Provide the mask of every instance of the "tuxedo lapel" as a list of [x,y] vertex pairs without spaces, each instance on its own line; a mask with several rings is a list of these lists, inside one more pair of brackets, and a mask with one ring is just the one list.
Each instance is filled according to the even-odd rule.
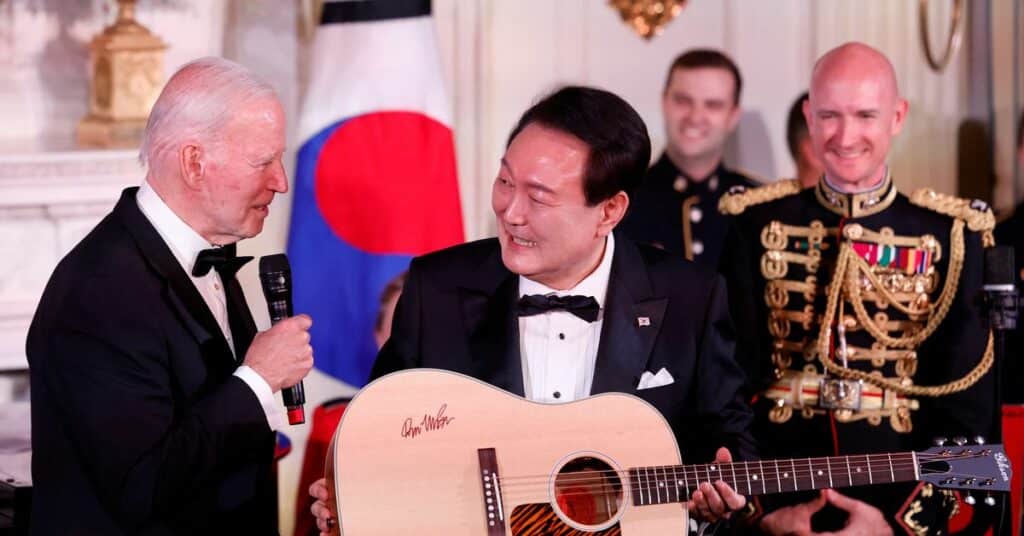
[[213,353],[203,351],[203,355],[212,355],[210,366],[218,369],[226,367],[230,370],[234,368],[231,350],[215,318],[189,277],[156,230],[138,207],[136,199],[137,188],[128,188],[123,193],[112,214],[130,234],[146,261],[165,282],[165,297],[200,347],[214,349]]
[[635,389],[645,368],[661,327],[668,299],[653,295],[646,265],[637,247],[622,235],[616,234],[615,250],[604,307],[603,326],[596,361],[591,394],[610,392],[631,392]]
[[496,242],[494,251],[475,272],[475,278],[460,285],[459,290],[464,325],[467,331],[469,348],[472,365],[471,375],[494,386],[522,396],[524,392],[519,344],[518,318],[515,311],[515,305],[518,295],[518,279],[505,268],[501,261],[500,250]]

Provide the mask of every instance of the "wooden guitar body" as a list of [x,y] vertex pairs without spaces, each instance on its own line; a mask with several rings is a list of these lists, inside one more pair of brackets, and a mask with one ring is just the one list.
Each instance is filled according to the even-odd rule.
[[701,483],[721,480],[743,494],[754,495],[921,480],[939,487],[983,494],[986,501],[995,505],[993,493],[1009,491],[1012,470],[1002,445],[968,444],[966,439],[920,451],[682,465],[674,435],[662,415],[644,400],[625,394],[602,394],[579,401],[557,405],[533,403],[462,375],[429,368],[389,374],[366,387],[350,402],[332,442],[327,462],[328,487],[339,532],[346,536],[377,536],[403,534],[458,536],[636,536],[685,534],[688,518],[684,505]]
[[349,404],[332,443],[328,461],[328,486],[334,495],[339,532],[346,536],[364,536],[408,534],[454,536],[620,534],[627,536],[683,534],[689,519],[682,503],[674,503],[635,507],[625,472],[632,467],[682,463],[670,426],[656,409],[636,397],[608,393],[565,404],[549,405],[530,402],[460,374],[424,369],[386,375],[360,392]]

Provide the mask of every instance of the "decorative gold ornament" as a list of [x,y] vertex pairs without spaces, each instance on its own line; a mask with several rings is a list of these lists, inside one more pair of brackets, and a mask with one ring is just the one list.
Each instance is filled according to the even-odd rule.
[[167,48],[164,42],[134,20],[135,0],[118,0],[119,8],[117,20],[90,43],[92,82],[90,90],[89,114],[79,123],[77,131],[78,142],[83,145],[103,147],[132,147],[138,145],[150,111],[162,88],[163,78],[163,52]]
[[949,34],[944,50],[940,58],[936,58],[932,51],[929,34],[928,9],[929,0],[919,0],[919,20],[921,40],[927,61],[933,70],[937,72],[942,72],[950,62],[962,45],[964,26],[961,22],[964,18],[964,0],[953,0]]
[[648,40],[661,33],[664,27],[681,12],[687,0],[609,0],[610,5],[618,11],[623,21],[630,25],[641,37]]

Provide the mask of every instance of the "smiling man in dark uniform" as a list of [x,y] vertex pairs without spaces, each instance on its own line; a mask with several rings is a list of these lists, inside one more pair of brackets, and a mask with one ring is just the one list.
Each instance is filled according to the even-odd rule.
[[[755,434],[765,458],[896,452],[927,448],[936,436],[990,437],[995,409],[992,340],[976,299],[981,291],[983,248],[992,245],[993,214],[984,203],[955,198],[922,188],[908,197],[898,192],[886,162],[892,141],[904,124],[909,105],[900,97],[893,67],[881,52],[853,42],[830,51],[814,66],[809,99],[803,106],[815,152],[826,170],[816,187],[805,189],[794,179],[751,190],[736,189],[721,199],[722,211],[735,217],[720,265],[729,285],[730,309],[742,336],[736,353],[757,394]],[[771,506],[759,525],[770,535],[844,529],[849,534],[944,534],[956,502],[951,492],[911,482],[827,491],[816,498],[790,496]]]
[[666,151],[650,169],[645,180],[638,189],[630,212],[623,223],[623,231],[635,241],[654,245],[676,253],[711,269],[716,268],[726,230],[726,218],[716,211],[720,196],[734,186],[754,186],[749,178],[725,167],[722,162],[725,143],[738,124],[742,111],[739,105],[742,83],[740,72],[732,60],[717,50],[694,49],[679,56],[669,69],[662,98],[662,107],[667,139]]

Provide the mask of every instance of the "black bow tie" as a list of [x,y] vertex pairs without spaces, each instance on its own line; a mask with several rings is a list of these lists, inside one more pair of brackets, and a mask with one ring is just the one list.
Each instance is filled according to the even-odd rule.
[[519,316],[530,316],[544,313],[550,311],[564,310],[588,322],[593,322],[597,320],[600,308],[596,300],[590,296],[572,295],[568,296],[546,295],[524,295],[517,304],[517,309]]
[[253,259],[251,256],[236,256],[236,244],[229,244],[229,245],[201,250],[198,255],[192,270],[192,275],[196,277],[202,277],[209,273],[211,268],[215,269],[223,278],[228,278],[233,277],[240,268]]

